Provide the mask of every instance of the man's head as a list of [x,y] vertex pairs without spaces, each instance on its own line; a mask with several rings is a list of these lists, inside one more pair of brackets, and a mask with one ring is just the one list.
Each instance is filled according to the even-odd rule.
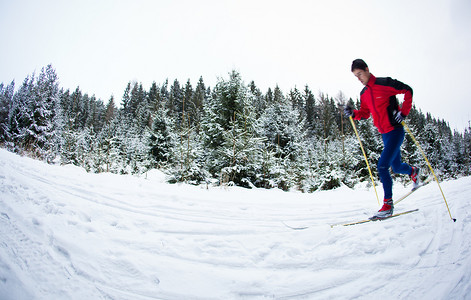
[[352,64],[351,70],[352,72],[359,80],[363,85],[367,85],[368,82],[370,78],[371,73],[370,75],[369,69],[367,65],[364,60],[360,59],[355,59]]

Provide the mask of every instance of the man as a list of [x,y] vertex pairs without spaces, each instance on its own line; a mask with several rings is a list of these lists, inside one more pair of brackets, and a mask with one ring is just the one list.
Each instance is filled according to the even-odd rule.
[[[350,106],[345,106],[344,110],[347,117],[352,117],[356,120],[367,119],[372,115],[374,124],[382,135],[384,147],[378,162],[378,170],[379,176],[383,185],[384,195],[384,203],[382,207],[372,219],[383,219],[393,215],[392,184],[392,179],[389,170],[391,166],[395,173],[406,174],[410,175],[415,187],[418,187],[418,175],[419,169],[402,162],[400,148],[403,142],[405,134],[404,129],[401,123],[411,111],[413,91],[409,86],[399,81],[389,77],[381,78],[377,78],[371,74],[367,65],[362,59],[355,59],[352,64],[351,71],[358,79],[365,86],[361,92],[360,97],[361,106],[359,110],[354,110]],[[396,97],[399,94],[404,94],[404,100],[401,107]]]

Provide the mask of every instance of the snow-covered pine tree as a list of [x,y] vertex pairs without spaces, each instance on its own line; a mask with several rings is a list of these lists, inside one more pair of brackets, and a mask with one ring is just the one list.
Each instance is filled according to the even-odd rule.
[[[253,126],[254,124],[255,111],[251,109],[247,109],[245,114],[236,114],[231,124],[231,128],[223,132],[224,143],[219,151],[223,165],[221,172],[221,176],[223,183],[234,184],[245,187],[253,187],[258,178],[260,172],[262,160],[263,139],[257,137]],[[237,118],[247,118],[247,124],[243,127],[237,126]]]
[[457,178],[460,175],[465,173],[466,171],[465,169],[468,164],[469,156],[467,157],[466,151],[466,147],[464,141],[463,134],[455,130],[453,134],[452,142],[453,152],[452,157],[452,164],[450,168],[450,174],[453,178]]
[[7,141],[7,135],[9,123],[8,121],[9,117],[9,113],[13,100],[15,83],[13,80],[9,85],[5,86],[2,82],[0,85],[0,145]]
[[360,148],[358,144],[358,141],[355,135],[346,135],[344,143],[345,147],[345,150],[340,167],[341,167],[344,176],[342,182],[349,187],[353,188],[356,184],[360,182],[358,167],[364,159]]
[[149,148],[150,146],[150,154],[152,163],[151,166],[155,168],[159,168],[166,167],[169,162],[171,162],[171,156],[175,146],[175,139],[172,128],[174,122],[168,114],[166,109],[162,107],[155,112],[152,118],[152,123],[146,132]]
[[202,119],[201,126],[202,131],[201,131],[203,146],[205,148],[204,159],[206,162],[206,167],[207,169],[213,177],[218,177],[221,166],[217,152],[217,149],[222,146],[224,140],[223,133],[224,129],[221,124],[221,117],[218,113],[220,110],[220,104],[216,97],[213,95],[207,99],[203,108],[204,112]]
[[345,154],[343,150],[344,146],[339,136],[339,127],[337,122],[338,112],[337,107],[333,99],[322,93],[319,93],[319,103],[313,110],[315,114],[315,118],[312,124],[316,134],[311,141],[311,148],[307,155],[309,162],[308,170],[309,174],[314,174],[314,178],[305,178],[305,190],[330,189],[337,187],[345,180],[345,173],[342,169]]
[[182,114],[184,107],[184,92],[180,85],[179,80],[175,79],[173,84],[170,88],[169,96],[165,105],[166,105],[167,110],[171,117],[175,119],[177,127],[181,126],[182,118]]
[[272,89],[270,88],[268,88],[267,93],[265,95],[266,104],[267,108],[272,102],[273,104],[274,99],[274,95]]
[[426,118],[429,120],[426,124],[423,131],[416,137],[420,140],[421,146],[425,153],[437,176],[441,176],[445,171],[443,161],[442,163],[441,159],[443,155],[444,147],[442,138],[439,134],[439,130],[437,125],[432,119],[430,115]]
[[130,114],[128,113],[132,113],[131,100],[131,82],[128,82],[128,83],[123,94],[121,104],[121,110],[125,113]]
[[[290,188],[301,181],[302,174],[299,170],[298,162],[303,162],[303,157],[302,152],[305,146],[301,144],[303,140],[303,129],[304,123],[299,121],[300,114],[297,110],[292,108],[291,101],[286,98],[282,98],[277,101],[273,101],[264,112],[258,121],[257,131],[259,136],[265,139],[264,165],[275,165],[274,171],[268,174],[274,178],[268,178],[266,174],[264,181],[273,180],[277,186],[286,190]],[[267,159],[274,159],[274,161],[267,161]]]
[[281,90],[278,85],[276,85],[273,92],[273,102],[280,102],[284,100],[285,98],[282,91]]
[[150,103],[148,102],[148,98],[144,89],[141,83],[137,84],[136,82],[131,92],[131,105],[133,112],[131,116],[134,120],[135,125],[139,129],[139,133],[142,133],[146,127],[148,127],[151,120],[151,112]]
[[172,134],[173,146],[170,152],[170,156],[172,164],[171,166],[169,182],[173,183],[178,182],[184,182],[194,184],[199,184],[207,181],[211,174],[205,170],[204,151],[202,145],[201,136],[196,132],[196,127],[190,124],[189,120],[182,118],[183,121],[179,131],[177,134]]
[[114,101],[114,96],[111,96],[105,108],[104,122],[105,124],[109,124],[115,117],[117,113],[117,108]]
[[[74,123],[75,119],[68,117],[69,113],[62,110],[62,116],[63,114],[61,130],[58,133],[57,153],[60,158],[60,162],[63,164],[73,164],[77,166],[81,166],[82,161],[82,157],[83,151],[80,151],[79,141],[82,129],[79,130],[76,128]],[[69,96],[68,91],[62,94],[61,99],[67,98],[68,100]]]
[[193,94],[194,93],[190,80],[188,79],[183,91],[183,96],[182,113],[183,117],[181,117],[186,119],[187,120],[182,120],[183,122],[191,124],[193,123],[193,117],[190,112],[191,112],[191,109],[188,109],[192,106]]
[[287,98],[291,103],[291,107],[294,111],[298,112],[298,119],[300,122],[304,122],[306,118],[305,104],[305,100],[301,94],[301,93],[296,87],[290,91]]
[[[220,78],[213,92],[213,96],[208,99],[202,123],[204,146],[206,150],[205,159],[209,172],[215,177],[220,177],[222,182],[227,182],[231,181],[236,184],[248,186],[255,177],[255,175],[248,175],[256,172],[252,170],[248,171],[252,167],[259,156],[260,149],[256,150],[256,146],[259,142],[254,132],[255,118],[252,95],[244,84],[239,73],[235,71],[231,71],[228,81]],[[254,150],[250,153],[247,153],[248,149]]]
[[[160,90],[155,81],[154,81],[151,86],[149,90],[149,92],[147,92],[147,102],[149,105],[149,110],[151,117],[157,110],[161,108],[162,104],[161,103],[161,99]],[[150,121],[149,126],[150,127],[152,121]]]
[[463,155],[464,159],[463,164],[463,172],[460,174],[467,176],[471,175],[471,123],[469,120],[468,122],[468,126],[465,130],[463,136],[463,148],[462,146],[463,151]]
[[320,128],[321,132],[319,137],[327,141],[331,140],[339,136],[339,127],[337,121],[338,112],[337,107],[333,99],[323,93],[319,93],[319,120]]
[[119,125],[119,118],[116,116],[106,122],[102,130],[97,134],[96,139],[96,151],[98,156],[95,160],[96,170],[96,172],[104,172],[119,173],[122,168],[123,163],[121,162],[123,161],[120,144],[116,133],[117,133]]
[[187,106],[187,112],[192,124],[194,124],[196,132],[199,133],[203,114],[204,112],[203,108],[205,104],[206,100],[210,95],[208,94],[202,77],[201,76],[190,101]]
[[105,120],[105,115],[106,111],[105,107],[103,103],[100,99],[97,99],[94,94],[91,98],[90,96],[89,108],[88,119],[86,123],[86,126],[93,128],[94,132],[99,132],[102,128],[104,124]]
[[438,126],[440,131],[440,135],[442,138],[443,150],[441,154],[441,159],[443,166],[444,171],[447,177],[455,177],[453,170],[457,170],[454,160],[455,156],[454,151],[455,149],[453,143],[453,135],[448,123],[443,120],[438,120]]
[[33,107],[32,103],[33,99],[35,75],[34,72],[31,76],[27,76],[17,92],[14,95],[8,117],[8,123],[6,135],[7,144],[7,148],[15,152],[20,152],[31,149],[30,143],[28,136],[27,130],[33,122],[32,119],[32,113]]
[[304,98],[306,118],[306,128],[308,136],[312,137],[316,131],[315,129],[318,121],[318,115],[316,112],[316,103],[315,98],[313,94],[309,88],[307,84],[305,87],[303,96]]
[[56,72],[49,64],[47,67],[41,69],[40,75],[35,79],[34,73],[31,77],[26,78],[23,84],[15,95],[9,115],[9,141],[15,145],[14,147],[17,151],[25,150],[31,153],[35,157],[51,161],[54,157],[55,122],[59,91]]
[[170,97],[168,89],[168,80],[167,78],[160,88],[160,101],[161,105],[167,105],[169,101],[169,97]]
[[257,118],[258,119],[266,108],[267,106],[267,102],[264,97],[263,94],[257,86],[256,86],[254,81],[250,81],[252,82],[249,85],[249,90],[252,95],[253,102],[252,104],[255,110],[255,118]]
[[84,105],[82,98],[82,92],[78,86],[75,91],[70,94],[69,90],[66,91],[60,94],[60,101],[62,110],[66,123],[69,124],[69,128],[74,130],[83,129],[85,125],[84,122],[81,122],[82,118],[85,113],[83,110]]

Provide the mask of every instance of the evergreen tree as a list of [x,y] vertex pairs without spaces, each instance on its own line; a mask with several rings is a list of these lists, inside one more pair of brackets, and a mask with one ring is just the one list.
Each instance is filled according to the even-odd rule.
[[179,135],[173,135],[175,142],[171,152],[172,168],[170,172],[171,176],[168,182],[184,182],[194,184],[198,184],[204,182],[206,182],[210,175],[205,169],[204,152],[202,145],[201,136],[196,132],[195,127],[190,125],[187,121],[183,120]]
[[114,102],[114,98],[115,97],[111,96],[106,106],[105,111],[104,122],[105,124],[109,124],[115,117],[117,113],[117,108]]
[[169,95],[168,100],[166,104],[166,107],[170,116],[171,116],[176,119],[177,126],[181,126],[182,118],[182,113],[184,109],[184,92],[180,86],[179,80],[175,79],[175,80],[172,86],[171,86]]
[[29,130],[32,135],[32,139],[34,139],[35,151],[39,157],[44,158],[50,161],[54,158],[54,148],[56,124],[58,115],[56,112],[58,108],[59,101],[59,95],[58,78],[55,71],[50,64],[47,67],[42,69],[36,84],[36,90],[33,109],[33,123]]
[[150,152],[153,163],[154,161],[153,167],[161,167],[165,165],[170,161],[172,152],[175,147],[175,143],[174,138],[172,135],[172,121],[164,108],[162,108],[155,112],[151,126],[147,133],[148,139],[148,143],[150,148]]
[[274,102],[274,95],[271,89],[272,88],[269,88],[265,96],[266,101],[266,105],[267,107]]
[[82,121],[85,115],[82,92],[78,86],[75,91],[70,95],[68,90],[61,95],[61,106],[68,123],[71,122],[70,127],[76,130],[82,129],[85,127],[85,123]]
[[[206,165],[213,176],[223,175],[222,182],[232,181],[236,184],[242,184],[247,185],[249,181],[253,180],[256,172],[249,167],[260,153],[254,150],[254,146],[259,142],[254,132],[255,116],[252,97],[248,89],[243,83],[239,73],[232,71],[228,80],[220,80],[217,84],[213,92],[213,96],[208,102],[202,124],[204,135],[203,141],[207,150],[206,157]],[[247,153],[248,149],[253,150],[250,154],[252,156],[239,160],[238,154],[243,155]]]
[[90,99],[89,106],[88,118],[86,124],[87,127],[92,127],[95,132],[99,132],[102,128],[104,124],[105,120],[105,114],[106,112],[105,107],[102,101],[98,99],[93,95]]
[[150,105],[148,101],[148,98],[144,89],[141,82],[140,84],[135,84],[131,94],[131,102],[133,107],[135,107],[132,117],[140,133],[147,127],[150,125],[151,120]]
[[203,137],[202,138],[204,148],[206,149],[205,158],[208,162],[207,166],[210,173],[215,176],[220,169],[219,164],[217,160],[217,149],[222,146],[223,141],[223,137],[222,133],[224,129],[221,124],[220,116],[218,113],[220,110],[220,104],[214,95],[208,98],[204,106],[204,112],[201,124]]
[[[219,150],[223,167],[221,173],[222,182],[225,183],[234,184],[245,187],[253,187],[258,178],[258,175],[262,158],[262,154],[261,149],[263,148],[262,139],[256,137],[254,129],[252,126],[244,127],[237,126],[237,120],[233,120],[230,129],[223,132],[224,143]],[[240,117],[255,117],[255,112],[250,110],[250,115]]]
[[285,97],[284,97],[282,92],[278,85],[276,85],[276,86],[273,93],[273,101],[279,103],[283,101]]
[[463,146],[461,147],[462,151],[463,159],[463,164],[462,166],[463,170],[462,175],[469,176],[471,173],[471,122],[468,121],[468,126],[465,130],[463,136]]
[[314,96],[308,86],[307,84],[305,87],[303,98],[304,97],[305,106],[306,118],[306,124],[307,128],[306,128],[311,136],[312,136],[315,131],[316,125],[318,121],[318,117],[316,113],[316,105]]
[[56,125],[56,112],[58,105],[58,100],[59,92],[56,72],[49,64],[46,68],[42,68],[39,76],[35,78],[34,74],[30,77],[26,78],[22,86],[13,98],[11,109],[9,113],[8,120],[9,125],[8,140],[13,143],[13,147],[18,151],[25,150],[30,152],[35,156],[42,159],[52,160],[54,155],[54,142]]
[[183,92],[182,114],[182,122],[183,122],[182,126],[185,127],[192,126],[194,122],[194,116],[195,106],[193,102],[193,96],[194,92],[191,84],[189,79],[188,79]]
[[320,121],[322,125],[322,137],[325,141],[339,136],[339,127],[337,122],[337,118],[338,114],[337,111],[337,107],[333,99],[321,93],[319,99],[320,97]]
[[151,86],[150,90],[147,94],[147,101],[149,105],[149,109],[151,115],[158,111],[162,106],[162,101],[160,93],[160,90],[155,81],[154,81]]
[[7,141],[8,123],[9,117],[9,113],[12,104],[14,93],[15,82],[13,81],[7,86],[5,88],[3,83],[0,84],[0,144],[1,144]]
[[[119,116],[115,116],[106,122],[102,130],[97,134],[96,141],[96,151],[99,156],[96,160],[97,172],[104,172],[119,173],[121,169],[122,163],[122,155],[118,135],[116,134],[119,128]],[[110,103],[112,99],[111,97]]]
[[28,134],[27,131],[33,122],[32,115],[33,106],[32,104],[34,92],[34,85],[35,75],[26,77],[23,83],[17,92],[15,93],[9,113],[8,118],[8,131],[6,132],[7,138],[7,145],[12,151],[18,152],[31,149],[30,142],[27,138]]
[[457,178],[461,174],[465,173],[464,167],[466,166],[468,162],[466,158],[466,147],[465,147],[463,135],[457,131],[455,131],[451,142],[452,152],[451,165],[450,170],[450,174],[452,177]]
[[200,77],[192,98],[191,104],[189,107],[189,114],[195,125],[195,129],[198,134],[199,132],[203,114],[204,110],[203,110],[206,100],[209,96],[208,94],[202,77]]
[[[303,123],[298,122],[299,113],[295,110],[291,109],[288,100],[282,100],[279,102],[273,102],[265,111],[258,121],[258,136],[265,138],[264,165],[276,165],[276,175],[282,177],[277,179],[277,186],[284,189],[288,189],[294,185],[293,166],[297,161],[302,161],[303,157],[301,153],[305,148],[302,144],[303,137],[302,134]],[[274,162],[266,161],[267,157],[275,160]]]
[[122,111],[126,114],[130,114],[132,113],[131,100],[131,82],[128,82],[122,97],[121,108],[122,106]]
[[253,102],[252,104],[255,110],[255,117],[258,119],[267,107],[267,104],[263,95],[259,88],[257,88],[254,81],[250,81],[252,82],[249,85],[249,90],[252,96]]
[[291,102],[291,106],[293,110],[297,111],[299,115],[298,118],[301,121],[305,120],[306,116],[305,115],[305,107],[304,100],[301,94],[297,88],[295,86],[295,88],[291,90],[288,96],[289,101]]
[[160,89],[160,102],[162,106],[168,107],[169,103],[169,97],[170,97],[168,89],[168,78],[163,84]]

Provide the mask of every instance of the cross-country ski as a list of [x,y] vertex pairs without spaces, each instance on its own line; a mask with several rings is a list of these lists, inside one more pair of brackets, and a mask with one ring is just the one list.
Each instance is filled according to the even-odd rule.
[[428,178],[417,186],[418,187],[413,188],[407,193],[402,196],[396,200],[394,201],[394,205],[395,205],[402,201],[422,187],[430,183],[433,179],[434,178],[430,177]]
[[[415,210],[411,210],[403,212],[393,214],[390,216],[383,218],[375,218],[375,216],[365,219],[358,221],[344,222],[333,224],[331,224],[331,227],[340,226],[338,225],[347,226],[361,224],[373,221],[384,220],[395,217],[413,212],[418,211],[418,209],[413,209]],[[433,179],[434,178],[427,178],[425,181],[421,182],[418,186],[413,188],[408,192],[395,201],[394,204],[396,204],[402,201],[422,187],[430,183]],[[293,229],[300,230],[308,228],[306,227],[295,227],[291,229]]]
[[391,216],[383,218],[374,218],[372,217],[370,218],[357,221],[348,222],[344,223],[339,223],[329,225],[332,227],[330,228],[332,228],[336,226],[348,226],[361,224],[369,222],[380,221],[386,220],[392,218],[400,216],[414,212],[418,211],[418,209],[412,209],[414,210],[410,210],[393,214]]

